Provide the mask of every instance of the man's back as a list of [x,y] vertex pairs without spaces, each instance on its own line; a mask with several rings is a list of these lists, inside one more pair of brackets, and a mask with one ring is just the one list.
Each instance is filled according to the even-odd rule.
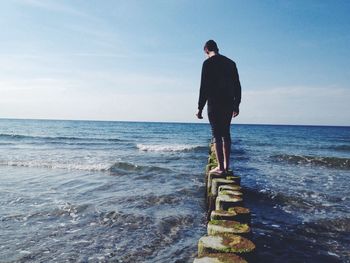
[[238,111],[238,107],[240,102],[241,96],[241,90],[238,73],[235,62],[228,58],[222,55],[218,54],[211,57],[204,61],[202,71],[201,90],[201,94],[200,98],[199,105],[204,107],[205,101],[208,100],[208,108],[209,112],[212,108],[223,107],[232,107]]

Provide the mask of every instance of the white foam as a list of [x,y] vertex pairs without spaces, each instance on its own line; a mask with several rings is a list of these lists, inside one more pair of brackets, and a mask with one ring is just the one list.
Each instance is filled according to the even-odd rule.
[[338,254],[331,252],[328,251],[327,253],[332,256],[338,257],[339,259],[340,256]]
[[27,161],[16,160],[14,161],[0,161],[0,165],[6,166],[25,167],[41,168],[58,169],[76,170],[95,171],[106,171],[110,168],[110,164],[94,163],[67,163],[61,162],[63,163],[52,161],[53,162],[48,161],[44,161],[34,160]]
[[192,150],[198,147],[200,147],[199,146],[184,144],[178,144],[160,145],[153,145],[137,144],[136,146],[139,150],[143,151],[162,152],[172,152],[187,151]]

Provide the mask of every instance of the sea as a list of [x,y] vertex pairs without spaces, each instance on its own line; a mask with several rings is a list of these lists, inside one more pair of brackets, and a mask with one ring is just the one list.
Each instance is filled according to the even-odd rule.
[[[207,231],[204,175],[211,135],[209,124],[100,121],[37,120],[0,119],[0,262],[146,262],[151,263],[192,262],[196,256],[198,241]],[[266,125],[246,125],[233,123],[231,127],[232,143],[231,169],[240,177],[244,192],[245,204],[252,212],[252,241],[257,245],[257,262],[316,262],[350,262],[350,127]]]

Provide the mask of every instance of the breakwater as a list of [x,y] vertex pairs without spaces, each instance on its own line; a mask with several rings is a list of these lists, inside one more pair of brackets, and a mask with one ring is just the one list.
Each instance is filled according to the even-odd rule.
[[205,179],[206,189],[205,195],[207,206],[207,234],[199,239],[198,244],[198,254],[193,263],[237,263],[252,262],[255,256],[256,246],[250,239],[252,237],[251,222],[251,217],[250,210],[244,206],[244,199],[240,177],[235,175],[232,171],[222,174],[212,173],[209,171],[217,166],[217,161],[213,145],[209,145],[209,152],[208,163],[206,167]]

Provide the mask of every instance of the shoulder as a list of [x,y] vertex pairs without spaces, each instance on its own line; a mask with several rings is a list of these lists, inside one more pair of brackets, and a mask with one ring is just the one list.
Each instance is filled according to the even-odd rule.
[[235,60],[234,62],[232,59],[231,59],[223,55],[219,55],[223,58],[221,59],[224,60],[227,64],[231,64],[232,66],[236,66]]
[[214,57],[209,57],[211,58],[207,58],[203,63],[202,67],[205,68],[209,68],[207,69],[214,67],[212,66],[216,63],[214,59],[212,58]]

